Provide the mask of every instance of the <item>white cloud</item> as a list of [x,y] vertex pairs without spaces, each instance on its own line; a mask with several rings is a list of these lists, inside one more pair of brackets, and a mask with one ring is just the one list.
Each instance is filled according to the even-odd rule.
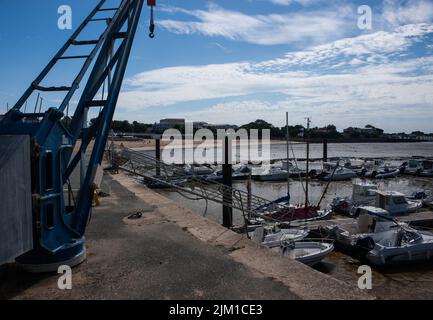
[[275,4],[279,5],[288,6],[295,3],[302,4],[300,5],[306,6],[317,3],[322,1],[324,0],[267,0]]
[[305,12],[296,12],[284,14],[254,15],[248,15],[237,11],[227,10],[212,3],[206,10],[195,10],[189,11],[184,9],[172,7],[163,7],[163,11],[171,13],[181,13],[197,19],[193,21],[166,19],[158,22],[160,26],[176,34],[200,34],[215,37],[223,37],[228,39],[262,45],[269,45],[299,43],[322,43],[343,36],[353,28],[354,12],[349,5],[331,6],[320,10]]
[[[203,101],[204,105],[209,105],[209,99],[224,99],[225,102],[216,102],[214,106],[192,112],[188,106],[183,111],[179,106],[177,113],[191,119],[215,122],[228,122],[241,123],[258,118],[264,118],[281,125],[283,112],[287,110],[301,120],[306,115],[313,115],[318,125],[334,122],[337,115],[341,125],[346,124],[350,125],[358,122],[388,119],[399,116],[402,122],[419,117],[420,125],[433,117],[433,78],[432,73],[433,57],[413,58],[402,56],[409,52],[412,44],[421,40],[423,36],[433,33],[433,25],[419,24],[400,27],[393,32],[380,32],[349,39],[342,39],[326,45],[317,46],[307,51],[293,52],[280,59],[258,62],[244,62],[198,66],[186,66],[167,68],[145,72],[137,75],[126,82],[126,90],[122,92],[119,103],[120,107],[137,117],[149,107],[168,106],[183,103]],[[385,121],[387,126],[394,126],[395,122]]]
[[413,0],[409,1],[395,0],[384,0],[383,5],[383,11],[382,16],[385,21],[393,26],[398,25],[414,23],[429,22],[433,21],[433,2],[430,0]]

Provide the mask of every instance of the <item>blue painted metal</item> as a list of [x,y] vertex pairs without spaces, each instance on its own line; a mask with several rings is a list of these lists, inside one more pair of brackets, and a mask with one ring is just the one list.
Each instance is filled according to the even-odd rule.
[[[144,0],[122,0],[118,8],[102,8],[107,0],[101,0],[95,8],[27,89],[23,95],[0,123],[0,135],[29,135],[31,139],[31,147],[32,179],[31,184],[34,227],[34,249],[19,258],[34,263],[49,263],[67,260],[83,250],[84,235],[91,208],[94,189],[93,181],[96,169],[101,163],[110,127],[143,5]],[[74,207],[67,206],[65,202],[64,186],[79,162],[80,158],[72,153],[80,135],[82,139],[82,148],[90,153],[90,157],[84,182],[81,186],[79,196]],[[57,87],[43,87],[41,83],[60,59],[79,59],[85,60],[78,74],[71,84]],[[57,108],[51,108],[43,113],[23,113],[20,110],[34,91],[66,91],[65,97]],[[71,122],[67,129],[62,123],[63,113],[93,62],[93,66]],[[106,23],[107,27],[97,40],[80,41],[76,40],[90,22],[98,21]],[[98,118],[89,129],[82,130],[83,119],[86,109],[95,106],[101,107]],[[65,54],[71,46],[93,46],[89,55],[66,56]],[[112,72],[112,77],[107,90],[108,95],[106,100],[96,100],[95,96]],[[99,19],[94,17],[101,11],[115,12],[110,19]],[[92,149],[87,151],[91,139],[96,139]],[[116,53],[112,54],[113,47],[117,47]]]

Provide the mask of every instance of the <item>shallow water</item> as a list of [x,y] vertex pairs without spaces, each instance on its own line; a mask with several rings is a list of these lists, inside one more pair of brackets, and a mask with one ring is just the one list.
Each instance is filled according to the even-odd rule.
[[[395,158],[412,157],[416,156],[421,157],[433,157],[433,142],[421,142],[417,143],[328,143],[328,157],[349,157],[380,158],[386,157],[389,158]],[[270,145],[270,159],[282,159],[286,158],[286,146],[284,142],[280,143],[275,143]],[[306,148],[305,144],[299,143],[295,143],[291,145],[289,152],[289,158],[306,158]],[[310,144],[310,158],[323,158],[323,144]],[[141,151],[153,156],[155,151],[149,150],[147,151]],[[221,149],[217,149],[216,154],[220,153]],[[243,146],[241,150],[245,150]]]

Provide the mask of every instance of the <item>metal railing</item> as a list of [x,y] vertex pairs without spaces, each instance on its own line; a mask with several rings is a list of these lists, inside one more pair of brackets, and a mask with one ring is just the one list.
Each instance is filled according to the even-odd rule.
[[[253,217],[258,216],[257,211],[262,207],[272,202],[269,200],[223,184],[215,181],[211,181],[199,176],[191,174],[185,171],[184,167],[173,164],[167,164],[153,157],[138,151],[132,150],[128,148],[116,145],[112,150],[111,160],[114,167],[144,178],[194,195],[241,211],[249,217]],[[231,194],[232,202],[223,201],[227,195]],[[260,217],[267,218],[264,216],[260,215]]]

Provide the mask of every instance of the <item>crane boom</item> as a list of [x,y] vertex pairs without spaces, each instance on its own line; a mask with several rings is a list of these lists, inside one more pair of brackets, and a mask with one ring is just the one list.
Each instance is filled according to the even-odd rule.
[[[30,140],[31,190],[32,204],[33,248],[15,260],[34,271],[44,271],[53,270],[60,264],[76,265],[85,259],[84,236],[92,204],[95,176],[101,164],[111,124],[143,6],[145,0],[122,0],[117,8],[104,8],[105,0],[100,0],[95,8],[40,73],[0,123],[0,137],[17,136],[28,136]],[[70,84],[55,86],[42,86],[43,82],[58,62],[67,59],[80,59],[84,61],[77,75]],[[58,107],[51,107],[45,112],[26,113],[21,111],[33,92],[66,92]],[[79,195],[74,204],[67,203],[65,197],[65,187],[81,159],[81,153],[76,151],[78,146],[89,158],[83,180],[80,185]],[[86,74],[89,74],[70,123],[65,124],[64,112],[73,98]],[[106,27],[97,39],[87,40],[79,40],[79,36],[88,28],[90,23],[106,22]],[[73,47],[91,47],[90,54],[69,57],[66,52]],[[99,109],[98,115],[89,127],[84,126],[88,110],[93,108]],[[98,18],[97,14],[102,12],[113,12],[110,18]],[[107,91],[106,97],[100,98],[95,97],[102,89]],[[148,0],[148,5],[153,9],[156,0]]]

